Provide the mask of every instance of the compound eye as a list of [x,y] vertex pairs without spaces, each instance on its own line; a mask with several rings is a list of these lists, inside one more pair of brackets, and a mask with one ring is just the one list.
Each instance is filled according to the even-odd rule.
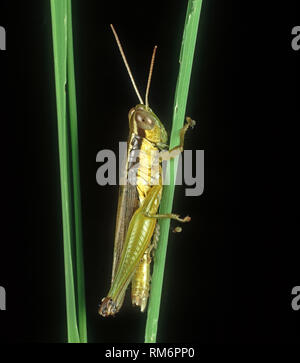
[[155,121],[148,112],[140,110],[137,110],[135,113],[135,119],[139,127],[143,129],[149,130],[153,128],[155,124]]

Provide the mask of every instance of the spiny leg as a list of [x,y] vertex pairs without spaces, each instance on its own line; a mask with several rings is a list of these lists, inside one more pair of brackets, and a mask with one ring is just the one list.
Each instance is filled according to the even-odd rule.
[[161,154],[161,158],[164,160],[168,160],[175,157],[183,151],[184,147],[184,140],[185,134],[189,127],[193,128],[196,124],[196,122],[189,117],[186,117],[186,119],[187,123],[181,128],[180,133],[180,144],[177,146],[167,151],[162,152]]
[[180,131],[180,145],[177,146],[169,150],[169,152],[170,152],[174,151],[178,149],[182,152],[184,147],[184,140],[185,134],[189,127],[193,128],[195,126],[196,122],[189,117],[186,117],[186,120],[188,122],[184,125]]
[[167,218],[176,220],[182,223],[190,222],[191,218],[190,216],[187,216],[183,218],[179,218],[181,217],[177,214],[169,213],[171,214],[156,214],[144,213],[146,217],[150,218],[165,219],[163,218],[167,219]]

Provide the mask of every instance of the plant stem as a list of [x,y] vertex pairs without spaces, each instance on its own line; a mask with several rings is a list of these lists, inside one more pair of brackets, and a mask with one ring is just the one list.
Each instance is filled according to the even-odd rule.
[[[62,212],[64,257],[67,323],[68,342],[72,343],[83,342],[87,341],[86,328],[84,286],[84,280],[82,246],[80,193],[78,145],[77,119],[75,85],[73,51],[72,27],[71,12],[71,0],[50,0],[51,8],[53,43],[57,112],[58,134]],[[75,250],[76,260],[77,284],[74,278],[74,265],[71,252]],[[70,149],[69,130],[71,139],[71,147]],[[67,103],[66,92],[69,96]],[[72,240],[75,235],[76,243]],[[77,318],[79,322],[79,328],[78,330]],[[71,118],[69,122],[67,115]],[[77,295],[77,305],[76,302],[76,293]]]
[[77,287],[77,313],[78,319],[80,340],[82,343],[87,341],[86,312],[85,294],[84,271],[83,253],[81,213],[80,184],[80,174],[79,161],[78,140],[77,115],[76,96],[76,92],[74,68],[73,41],[72,24],[72,15],[71,0],[68,0],[67,7],[67,16],[68,20],[67,35],[68,41],[67,52],[67,74],[68,84],[69,106],[70,128],[71,141],[72,161],[73,183],[73,199],[74,213],[75,233],[76,255]]
[[[201,9],[202,0],[189,0],[187,9],[179,61],[180,65],[175,94],[173,116],[172,128],[170,140],[170,148],[179,144],[179,130],[183,127],[192,67],[195,46]],[[164,271],[170,225],[170,219],[163,219],[159,221],[160,225],[160,238],[157,249],[155,254],[154,265],[151,283],[151,289],[145,334],[145,343],[155,343],[157,334]],[[175,179],[178,162],[178,158],[170,160],[168,164],[167,171],[167,175],[170,175],[170,185],[164,186],[160,209],[160,214],[164,214],[171,213],[173,204],[175,185]]]

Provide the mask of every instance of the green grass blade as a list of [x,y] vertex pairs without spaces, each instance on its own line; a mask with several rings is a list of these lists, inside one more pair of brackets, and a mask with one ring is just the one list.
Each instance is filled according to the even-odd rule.
[[72,257],[71,235],[73,229],[72,218],[71,183],[70,174],[68,124],[67,122],[66,103],[66,94],[65,89],[67,81],[67,0],[50,0],[51,7],[52,25],[54,60],[57,112],[60,173],[62,208],[64,254],[65,276],[66,304],[67,322],[68,342],[76,343],[80,341],[77,323],[76,306]]
[[[170,148],[179,144],[179,131],[182,127],[184,122],[189,86],[196,40],[202,0],[189,0],[187,10],[180,56],[180,65],[175,94],[172,128],[170,143]],[[155,343],[156,341],[158,323],[164,272],[167,247],[170,225],[170,219],[160,220],[160,239],[155,255],[153,273],[151,283],[151,290],[149,302],[145,335],[145,343]],[[178,162],[178,158],[169,162],[167,170],[170,176],[170,185],[164,186],[162,199],[160,209],[160,214],[171,213],[172,209],[175,186],[175,179]]]
[[72,20],[72,15],[71,0],[67,0],[67,7],[67,71],[69,104],[70,130],[71,141],[72,161],[73,183],[73,199],[74,213],[76,256],[77,286],[77,313],[79,328],[80,341],[83,343],[87,343],[86,309],[85,296],[84,270],[82,232],[81,215],[80,182],[79,155],[78,146],[77,110],[76,101],[76,94],[75,79],[74,64],[73,43]]

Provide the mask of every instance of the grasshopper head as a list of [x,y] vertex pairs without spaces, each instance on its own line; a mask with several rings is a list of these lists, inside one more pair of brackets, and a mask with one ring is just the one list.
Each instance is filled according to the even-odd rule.
[[138,135],[142,137],[155,144],[167,144],[167,134],[165,129],[163,125],[158,118],[149,107],[148,99],[151,80],[157,46],[154,46],[153,52],[151,60],[146,90],[145,99],[145,104],[142,98],[135,83],[134,79],[118,36],[114,27],[111,23],[110,25],[114,35],[122,57],[127,70],[131,80],[133,86],[140,103],[134,107],[129,111],[129,120],[130,132]]
[[161,143],[166,144],[168,138],[167,133],[163,125],[159,119],[149,107],[143,104],[138,104],[130,110],[128,115],[129,119],[129,123],[130,131],[144,138],[153,143]]

